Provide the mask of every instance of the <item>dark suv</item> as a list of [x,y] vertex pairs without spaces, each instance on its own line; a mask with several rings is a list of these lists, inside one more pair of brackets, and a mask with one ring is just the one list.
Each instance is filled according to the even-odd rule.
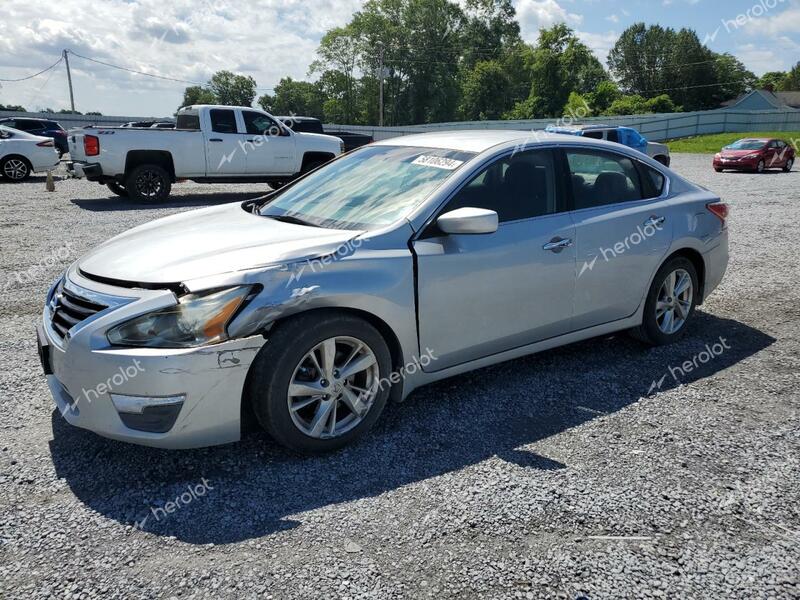
[[60,156],[68,152],[68,146],[67,133],[59,123],[51,120],[25,117],[9,117],[5,118],[0,118],[0,124],[9,127],[35,135],[52,138],[56,148]]

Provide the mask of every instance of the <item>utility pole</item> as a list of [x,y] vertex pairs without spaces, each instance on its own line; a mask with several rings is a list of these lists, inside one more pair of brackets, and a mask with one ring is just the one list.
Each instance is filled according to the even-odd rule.
[[70,68],[68,55],[69,51],[66,49],[64,49],[62,54],[65,61],[69,88],[71,107],[72,112],[75,113],[75,106],[73,88]]
[[379,54],[379,126],[383,128],[384,118],[384,45],[382,42],[378,42]]

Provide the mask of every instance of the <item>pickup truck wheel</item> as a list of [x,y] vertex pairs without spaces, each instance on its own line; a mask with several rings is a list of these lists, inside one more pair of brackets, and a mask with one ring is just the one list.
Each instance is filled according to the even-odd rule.
[[110,182],[106,184],[110,191],[117,195],[121,197],[128,197],[129,194],[125,187],[118,183],[114,182]]
[[156,203],[164,201],[169,197],[171,189],[171,179],[169,174],[162,166],[145,164],[135,167],[127,176],[125,182],[125,187],[131,199],[143,202]]

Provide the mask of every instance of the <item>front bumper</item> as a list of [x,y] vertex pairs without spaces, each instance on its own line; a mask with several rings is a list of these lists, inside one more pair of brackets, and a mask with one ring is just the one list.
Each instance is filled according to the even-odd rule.
[[[241,434],[241,400],[249,367],[265,340],[260,336],[235,340],[207,347],[184,349],[119,348],[109,346],[104,334],[109,327],[171,299],[172,292],[164,290],[135,290],[115,288],[86,280],[71,268],[66,285],[72,293],[101,299],[111,307],[75,325],[63,340],[52,326],[49,304],[43,311],[41,326],[46,364],[47,381],[56,405],[67,422],[112,439],[161,448],[193,448],[239,441]],[[153,399],[153,409],[138,417],[124,412],[125,399]],[[159,424],[169,427],[167,431],[157,432]],[[170,400],[167,407],[160,401]]]
[[713,163],[714,168],[734,170],[755,170],[760,159],[749,159],[745,160],[739,159],[734,159],[714,158]]

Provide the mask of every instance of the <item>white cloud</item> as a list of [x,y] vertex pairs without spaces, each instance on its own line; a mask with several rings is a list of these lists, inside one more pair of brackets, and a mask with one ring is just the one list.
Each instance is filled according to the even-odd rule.
[[539,28],[551,26],[556,23],[562,22],[572,25],[580,25],[583,20],[582,15],[568,12],[555,0],[516,0],[515,5],[523,39],[530,42],[535,42]]
[[581,31],[576,31],[576,35],[591,49],[605,67],[608,54],[618,39],[620,34],[614,31],[610,31],[603,33],[597,33]]
[[[303,0],[107,0],[96,0],[88,4],[83,0],[2,0],[3,17],[0,21],[0,67],[5,78],[22,77],[53,63],[64,48],[95,59],[129,68],[191,81],[205,82],[213,72],[222,69],[239,71],[256,79],[260,88],[271,88],[284,76],[305,77],[321,37],[329,28],[345,24],[362,5],[362,0],[315,0],[312,4]],[[107,114],[147,114],[164,115],[179,105],[185,84],[161,81],[113,69],[74,57],[71,61],[78,111],[99,110]],[[49,74],[23,83],[4,83],[0,91],[0,103],[19,103],[28,106],[62,108],[69,107],[64,68],[60,66]]]

